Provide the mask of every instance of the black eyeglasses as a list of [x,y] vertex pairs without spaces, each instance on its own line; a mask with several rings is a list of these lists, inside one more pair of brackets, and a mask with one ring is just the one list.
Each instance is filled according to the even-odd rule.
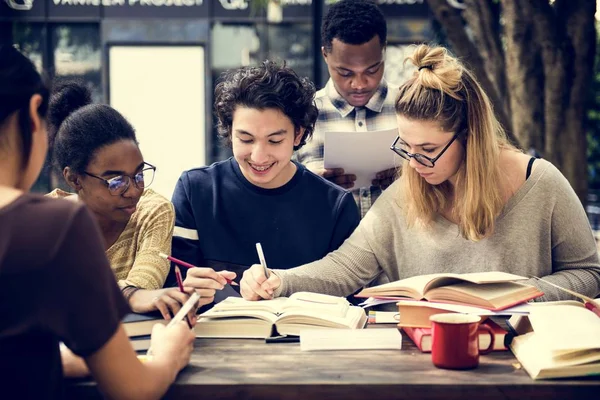
[[393,151],[398,155],[406,160],[410,161],[411,158],[413,158],[419,163],[424,166],[431,168],[435,167],[435,162],[439,159],[455,140],[459,135],[457,132],[447,144],[435,158],[431,158],[419,153],[411,153],[402,148],[396,147],[396,145],[400,139],[400,136],[397,137],[393,143],[390,148]]
[[121,175],[108,179],[103,178],[84,171],[84,174],[103,181],[106,185],[110,194],[116,196],[121,195],[127,191],[133,179],[134,184],[137,188],[142,190],[150,185],[154,178],[156,167],[148,163],[145,162],[142,170],[133,176],[125,175]]

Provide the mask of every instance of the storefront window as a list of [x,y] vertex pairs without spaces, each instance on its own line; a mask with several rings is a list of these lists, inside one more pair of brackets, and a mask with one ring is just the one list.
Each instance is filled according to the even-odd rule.
[[37,23],[15,22],[12,27],[12,41],[15,46],[33,62],[39,72],[47,70],[49,66],[43,64],[43,52],[46,42],[46,28],[44,24]]
[[268,59],[286,60],[288,66],[294,69],[297,74],[302,77],[307,77],[313,81],[312,28],[310,24],[280,24],[276,25],[266,25],[268,41]]
[[54,50],[54,69],[56,77],[71,79],[80,79],[90,86],[92,93],[93,102],[102,102],[101,75],[101,50],[99,28],[98,24],[62,24],[60,25],[52,25],[52,47]]

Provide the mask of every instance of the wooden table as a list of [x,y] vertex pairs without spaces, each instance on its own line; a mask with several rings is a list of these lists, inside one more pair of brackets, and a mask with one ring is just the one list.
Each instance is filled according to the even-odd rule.
[[[468,371],[454,371],[438,369],[432,365],[430,355],[421,353],[407,337],[403,334],[403,350],[311,352],[301,352],[298,343],[267,344],[260,340],[220,339],[198,339],[190,365],[182,372],[167,394],[166,399],[345,399],[349,400],[418,399],[567,399],[571,398],[600,400],[600,376],[570,380],[532,381],[510,352],[497,352],[481,357],[479,368]],[[79,382],[68,387],[68,399],[100,398],[93,383]]]

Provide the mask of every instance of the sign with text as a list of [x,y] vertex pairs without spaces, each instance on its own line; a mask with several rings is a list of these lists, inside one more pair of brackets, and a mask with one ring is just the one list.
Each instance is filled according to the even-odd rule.
[[46,13],[46,0],[0,0],[0,18],[20,19],[37,18],[44,18]]
[[[104,11],[104,18],[208,18],[209,14],[209,0],[101,0]],[[97,0],[88,0],[91,1],[99,1]]]
[[53,18],[85,19],[90,18],[100,19],[102,0],[48,0],[48,17]]

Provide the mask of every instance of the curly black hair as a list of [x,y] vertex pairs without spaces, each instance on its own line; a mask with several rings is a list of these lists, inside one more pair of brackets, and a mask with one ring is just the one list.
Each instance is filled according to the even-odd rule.
[[331,6],[324,18],[321,31],[322,43],[327,52],[331,51],[333,39],[337,39],[346,44],[359,45],[368,42],[376,35],[378,35],[382,46],[385,46],[387,38],[387,27],[385,17],[375,2],[371,0],[341,0]]
[[30,60],[11,45],[5,44],[0,44],[0,127],[6,119],[14,113],[18,111],[18,122],[21,145],[21,165],[24,167],[28,165],[32,144],[32,134],[29,108],[31,97],[35,94],[41,95],[42,99],[38,112],[43,119],[46,115],[49,95],[49,85],[46,78],[39,74]]
[[75,172],[82,174],[92,159],[96,150],[121,140],[132,140],[137,143],[135,132],[131,124],[116,110],[106,104],[92,104],[91,93],[88,87],[80,81],[69,80],[57,83],[50,98],[48,122],[48,127],[53,164],[57,170],[61,171],[68,166]]
[[266,109],[277,109],[284,113],[291,121],[297,134],[302,127],[304,131],[304,135],[298,146],[294,146],[294,150],[301,148],[312,135],[317,117],[318,111],[314,103],[315,88],[312,82],[307,78],[301,78],[289,67],[267,60],[259,66],[253,67],[242,67],[224,72],[220,77],[215,89],[215,113],[217,117],[217,128],[219,136],[227,145],[231,145],[231,135],[233,116],[236,106],[242,106],[261,110]]

